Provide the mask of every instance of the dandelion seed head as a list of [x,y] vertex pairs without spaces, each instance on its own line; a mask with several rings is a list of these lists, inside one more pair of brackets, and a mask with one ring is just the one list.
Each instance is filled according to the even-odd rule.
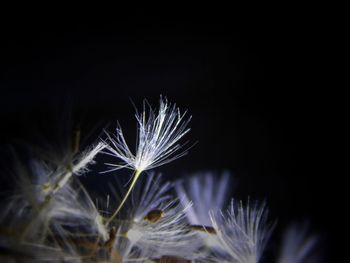
[[131,169],[139,172],[151,169],[159,166],[181,157],[188,152],[179,150],[184,146],[179,142],[190,130],[187,126],[191,117],[186,118],[186,111],[182,115],[178,107],[174,104],[169,103],[166,98],[164,100],[161,96],[160,101],[160,105],[157,114],[145,101],[142,113],[136,113],[137,127],[137,141],[136,154],[132,153],[124,137],[121,127],[116,128],[116,133],[113,137],[107,134],[108,138],[106,142],[107,154],[117,157],[121,162],[118,164],[108,164],[111,168],[105,172],[126,168]]

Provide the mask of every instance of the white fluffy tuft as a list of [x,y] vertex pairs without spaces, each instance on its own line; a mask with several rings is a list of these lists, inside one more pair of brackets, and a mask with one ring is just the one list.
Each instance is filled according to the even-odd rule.
[[179,142],[182,137],[191,130],[187,127],[191,117],[185,119],[186,112],[182,114],[175,104],[173,105],[161,97],[159,109],[157,115],[154,111],[145,101],[142,114],[135,113],[138,125],[137,147],[136,154],[132,153],[127,144],[122,131],[120,127],[116,129],[116,135],[112,137],[108,134],[107,146],[108,154],[120,159],[122,163],[116,164],[107,163],[111,168],[105,172],[114,171],[123,168],[128,168],[137,171],[143,171],[157,167],[176,159],[186,154],[187,151],[179,152],[182,146]]

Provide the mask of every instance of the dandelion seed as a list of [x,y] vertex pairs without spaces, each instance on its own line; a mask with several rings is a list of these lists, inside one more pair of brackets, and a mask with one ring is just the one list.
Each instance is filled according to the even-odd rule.
[[[8,221],[9,226],[16,228],[21,241],[31,241],[35,240],[39,243],[46,238],[47,234],[54,229],[77,226],[80,230],[84,229],[91,234],[97,234],[104,240],[107,236],[107,231],[102,222],[102,218],[84,188],[76,181],[69,180],[62,184],[58,187],[54,187],[58,179],[62,178],[63,169],[58,169],[44,162],[33,160],[28,167],[18,162],[17,167],[18,186],[17,194],[13,196],[7,206],[6,212],[2,221]],[[83,167],[81,164],[79,170],[92,161],[94,154],[82,155],[77,163],[80,164],[82,160],[85,164]],[[18,229],[19,224],[25,227]]]
[[151,172],[142,182],[142,186],[140,188],[136,189],[133,195],[132,203],[134,218],[135,221],[140,221],[149,215],[149,213],[158,211],[164,214],[164,210],[159,209],[163,205],[161,204],[167,203],[174,199],[172,195],[168,192],[172,189],[172,184],[169,182],[162,182],[162,174],[156,174]]
[[99,152],[103,150],[106,146],[106,145],[100,142],[95,145],[77,156],[72,168],[72,173],[78,175],[84,174],[85,172],[89,171],[88,169],[88,165],[94,163],[94,159]]
[[51,218],[52,224],[66,227],[79,229],[79,231],[89,233],[90,235],[97,234],[105,242],[109,236],[107,229],[103,223],[103,219],[90,197],[81,184],[76,182],[69,184],[56,195],[54,199]]
[[196,236],[188,227],[185,216],[186,210],[192,205],[190,203],[183,207],[180,202],[172,197],[169,193],[172,186],[169,182],[161,183],[161,175],[156,175],[152,172],[146,177],[141,179],[142,183],[137,185],[132,194],[130,201],[132,209],[127,212],[129,224],[124,234],[132,244],[132,247],[137,247],[144,255],[148,256],[163,255],[162,253],[167,253],[167,255],[178,255],[175,253],[180,253],[183,255],[190,255],[196,247],[198,243]]
[[108,164],[111,168],[105,172],[114,171],[123,168],[134,170],[133,179],[125,196],[118,208],[107,223],[111,222],[112,220],[123,206],[142,172],[154,168],[172,161],[185,155],[188,151],[179,152],[183,146],[179,142],[190,130],[187,126],[191,118],[185,119],[186,113],[181,114],[179,108],[174,104],[168,103],[167,99],[161,97],[159,109],[157,115],[150,106],[146,106],[146,102],[144,103],[143,112],[140,114],[136,113],[136,119],[138,124],[137,147],[135,155],[131,152],[127,144],[120,126],[116,131],[116,135],[112,138],[109,134],[108,137],[107,150],[106,154],[114,156],[122,161],[118,164]]
[[[62,165],[57,166],[52,163],[34,160],[32,160],[29,167],[18,161],[16,165],[18,181],[18,195],[13,197],[12,207],[12,211],[16,210],[16,217],[21,218],[25,213],[24,217],[32,216],[32,217],[25,229],[21,232],[22,239],[32,236],[33,233],[46,233],[47,226],[54,217],[59,215],[60,211],[67,209],[67,214],[77,214],[83,210],[74,208],[73,202],[76,198],[77,189],[71,190],[70,185],[73,174],[81,174],[87,171],[87,166],[94,161],[94,157],[106,146],[102,143],[99,143],[88,150],[74,157],[72,161],[72,166],[68,169]],[[90,209],[87,213],[90,219],[92,215],[96,215],[95,222],[98,223],[98,212],[95,213]],[[100,225],[100,231],[104,231],[104,227]],[[87,197],[85,200],[89,200]],[[89,207],[91,207],[92,201]],[[41,229],[41,231],[36,230]]]
[[129,240],[147,254],[152,255],[160,254],[175,255],[191,255],[196,248],[196,244],[200,243],[196,241],[196,235],[188,229],[185,218],[185,212],[191,204],[189,204],[184,208],[172,201],[162,205],[160,210],[165,211],[164,216],[155,222],[151,222],[148,220],[134,221],[127,232],[127,236]]
[[73,164],[69,167],[68,166],[68,171],[64,172],[63,174],[59,176],[57,181],[51,186],[52,188],[52,193],[54,193],[63,187],[72,176],[73,174],[78,175],[80,175],[88,171],[88,170],[87,166],[95,161],[94,160],[94,159],[97,154],[105,148],[105,145],[102,143],[98,143],[90,149],[75,157],[72,161]]
[[173,105],[161,97],[159,110],[157,116],[150,106],[147,111],[145,101],[143,111],[141,114],[136,113],[136,117],[138,125],[138,131],[137,148],[135,156],[131,151],[126,143],[122,130],[119,126],[115,137],[108,136],[109,142],[113,145],[107,145],[107,149],[109,150],[109,154],[116,157],[122,161],[120,164],[110,164],[112,168],[107,171],[113,171],[122,168],[128,168],[137,171],[143,171],[151,169],[169,162],[186,154],[186,151],[176,154],[182,147],[178,142],[190,130],[187,126],[191,118],[185,119],[186,112],[182,114],[175,104]]
[[163,217],[164,217],[165,213],[162,210],[156,209],[151,211],[144,217],[144,220],[146,220],[152,223],[156,223],[157,222]]
[[249,207],[249,199],[246,207],[244,209],[242,202],[236,208],[233,199],[230,206],[226,214],[221,213],[221,216],[217,217],[214,213],[210,213],[210,217],[214,228],[215,229],[221,246],[230,256],[229,260],[233,260],[242,263],[257,263],[260,259],[267,241],[274,227],[266,224],[267,214],[264,203],[259,207],[256,202],[254,207]]

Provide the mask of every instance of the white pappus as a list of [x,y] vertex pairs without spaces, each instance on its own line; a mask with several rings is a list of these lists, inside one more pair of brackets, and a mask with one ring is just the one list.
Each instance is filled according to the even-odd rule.
[[267,211],[264,203],[259,206],[257,202],[251,208],[249,200],[244,208],[242,201],[237,205],[232,198],[231,204],[226,213],[210,213],[211,220],[221,246],[224,251],[230,256],[224,259],[230,262],[249,263],[255,263],[259,262],[266,244],[270,236],[274,226],[267,223]]
[[73,174],[80,174],[86,171],[86,166],[90,163],[92,163],[95,156],[105,145],[99,143],[83,153],[76,156],[72,161],[72,166],[69,170],[63,165],[59,165],[38,160],[33,160],[27,165],[16,159],[16,166],[15,176],[17,180],[17,189],[16,194],[11,197],[6,205],[1,222],[10,229],[14,228],[15,232],[13,236],[19,239],[21,242],[34,240],[40,243],[44,241],[48,235],[53,235],[52,227],[63,224],[68,225],[72,222],[80,222],[79,227],[84,225],[89,229],[88,232],[99,235],[103,238],[106,238],[106,230],[101,223],[101,219],[97,210],[84,188],[77,182],[73,183],[71,179]]
[[179,142],[182,137],[191,130],[187,126],[191,118],[185,118],[186,112],[181,115],[179,108],[169,102],[161,97],[158,115],[145,100],[143,110],[140,114],[136,111],[137,129],[137,139],[136,154],[132,153],[125,139],[121,128],[117,127],[115,136],[107,134],[108,138],[106,142],[108,152],[104,152],[118,158],[122,162],[118,164],[107,163],[111,168],[105,172],[117,170],[123,168],[127,168],[136,171],[143,171],[148,170],[172,161],[186,154],[186,151],[175,154],[183,147]]
[[143,112],[140,114],[136,112],[136,119],[138,124],[136,154],[132,153],[127,144],[122,131],[120,127],[116,129],[116,135],[112,136],[107,133],[108,138],[105,142],[107,151],[106,154],[113,156],[122,161],[119,164],[105,163],[112,168],[104,172],[111,172],[123,168],[127,168],[134,171],[133,179],[130,184],[129,188],[119,206],[106,223],[108,225],[118,213],[123,206],[135,185],[142,172],[159,166],[172,161],[186,154],[187,150],[180,152],[178,151],[184,146],[179,143],[181,138],[191,130],[187,126],[191,118],[185,119],[186,113],[181,114],[179,108],[174,104],[168,103],[167,99],[161,97],[158,115],[144,100]]
[[[171,255],[177,255],[190,256],[197,247],[199,243],[194,233],[188,227],[186,216],[186,211],[191,207],[192,203],[190,202],[184,205],[178,200],[168,193],[172,186],[170,183],[160,183],[161,176],[151,173],[146,177],[140,192],[133,193],[132,198],[133,208],[134,212],[128,213],[134,215],[126,233],[126,237],[130,240],[132,244],[140,249],[144,255],[154,256]],[[133,190],[138,190],[138,187]]]

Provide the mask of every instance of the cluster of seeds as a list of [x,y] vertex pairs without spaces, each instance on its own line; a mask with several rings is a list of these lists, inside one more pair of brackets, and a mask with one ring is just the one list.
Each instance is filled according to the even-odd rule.
[[[200,262],[228,262],[251,263],[261,262],[268,241],[275,226],[268,222],[266,203],[237,201],[230,198],[228,191],[232,182],[230,174],[226,172],[222,173],[204,172],[185,177],[175,182],[162,182],[161,177],[149,170],[179,158],[187,153],[182,140],[189,131],[188,125],[191,118],[181,111],[177,107],[161,97],[158,112],[153,109],[145,101],[142,113],[136,113],[137,126],[137,143],[135,152],[131,151],[119,126],[114,134],[106,133],[105,138],[83,151],[79,152],[79,135],[75,136],[73,145],[64,156],[56,159],[32,157],[14,159],[15,188],[2,205],[0,236],[0,262]],[[100,173],[108,172],[118,177],[118,171],[124,168],[132,170],[132,176],[128,187],[120,192],[117,185],[111,186],[118,194],[108,197],[108,203],[105,209],[100,209],[78,177],[86,173],[99,152],[111,156],[115,160],[106,164],[108,168]],[[304,263],[316,240],[308,236],[300,228],[293,226],[287,230],[276,263]],[[109,201],[114,205],[115,209],[110,208]],[[227,208],[227,199],[231,201]]]

